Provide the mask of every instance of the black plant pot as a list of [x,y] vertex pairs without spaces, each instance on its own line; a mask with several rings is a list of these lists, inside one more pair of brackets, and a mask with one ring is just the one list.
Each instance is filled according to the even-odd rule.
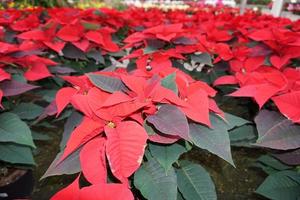
[[9,184],[2,187],[0,187],[0,200],[5,200],[22,199],[26,199],[30,198],[31,192],[32,194],[34,184],[34,180],[32,170],[28,170],[26,173],[14,182]]

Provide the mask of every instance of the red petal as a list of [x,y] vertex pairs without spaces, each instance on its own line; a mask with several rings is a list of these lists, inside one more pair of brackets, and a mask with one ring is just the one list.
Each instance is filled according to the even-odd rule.
[[144,151],[146,146],[146,142],[148,138],[148,136],[145,130],[142,126],[135,122],[131,121],[125,121],[117,124],[116,128],[110,128],[106,126],[105,128],[105,132],[108,138],[106,146],[106,153],[111,169],[112,173],[121,181],[127,180],[127,178],[133,174],[139,167],[143,159]]
[[56,94],[56,98],[57,112],[57,116],[61,113],[66,106],[70,103],[72,96],[76,94],[77,92],[77,90],[73,88],[69,87],[67,87],[60,89]]
[[106,139],[102,137],[98,137],[94,139],[93,139],[83,146],[82,150],[80,152],[80,165],[83,173],[86,179],[92,184],[106,183],[107,179],[107,171],[106,164],[105,151],[105,147]]
[[234,77],[236,76],[229,75],[224,76],[220,77],[214,81],[213,85],[215,86],[229,84],[238,84],[238,80]]
[[85,36],[87,39],[98,44],[102,44],[101,45],[104,43],[104,39],[101,33],[100,33],[96,31],[90,31],[86,33]]
[[7,43],[1,42],[0,43],[0,53],[6,53],[4,54],[9,53],[19,50],[18,49],[15,45]]
[[270,57],[270,61],[272,64],[274,66],[278,69],[280,69],[289,62],[289,57],[285,56],[284,57],[280,57],[278,56],[274,55]]
[[225,115],[223,111],[221,110],[213,99],[209,99],[209,110],[215,113],[221,117],[221,118],[225,119]]
[[273,96],[278,92],[280,91],[280,89],[270,84],[260,84],[256,85],[249,85],[242,87],[238,90],[237,91],[230,94],[230,96],[241,97],[250,97],[254,98],[257,103],[258,103],[260,108]]
[[144,78],[132,76],[124,75],[122,75],[121,78],[122,82],[124,82],[124,83],[127,87],[138,95],[143,95],[144,93],[144,85],[146,84],[146,80]]
[[78,41],[83,33],[83,27],[79,25],[66,25],[58,31],[57,36],[58,37],[63,40],[66,41],[70,42],[74,42]]
[[78,176],[71,184],[64,188],[53,196],[52,195],[51,200],[79,200],[79,177],[81,176]]
[[96,121],[87,117],[84,117],[84,118],[80,125],[76,127],[76,129],[72,132],[64,150],[64,152],[60,159],[60,163],[62,161],[73,152],[82,145],[89,141],[92,138],[98,135],[102,132],[104,124],[104,123],[100,121]]
[[81,39],[83,40],[77,42],[73,42],[73,46],[74,45],[78,48],[85,52],[86,52],[88,48],[90,45],[89,41],[85,39]]
[[248,37],[256,41],[263,41],[270,40],[274,40],[274,37],[271,31],[266,29],[260,29],[262,30],[257,30],[248,35]]
[[38,40],[43,41],[47,40],[47,38],[44,32],[40,30],[31,30],[33,31],[24,32],[18,35],[18,39],[19,38],[27,40]]
[[66,43],[64,42],[44,42],[44,44],[50,48],[58,53],[62,53],[61,52],[64,47]]
[[10,80],[11,79],[11,75],[1,68],[0,69],[0,82],[6,80]]
[[164,40],[169,42],[174,38],[175,38],[177,34],[175,33],[172,33],[168,34],[156,34],[156,37],[159,39]]
[[0,106],[3,110],[2,100],[3,96],[3,92],[4,91],[0,90]]
[[36,62],[37,63],[32,63],[28,70],[24,73],[24,77],[28,80],[31,81],[35,81],[48,77],[52,76],[52,75],[49,71],[47,67],[44,63],[40,63]]
[[74,94],[71,99],[70,103],[72,104],[75,109],[81,111],[86,116],[92,118],[94,114],[89,104],[88,100],[88,96],[84,94]]
[[173,91],[163,87],[159,86],[159,88],[154,91],[151,96],[153,101],[155,102],[162,103],[170,102],[171,103],[180,106],[188,106],[187,103],[180,99]]
[[122,92],[117,91],[110,95],[109,96],[102,105],[102,107],[107,107],[116,105],[122,103],[134,100],[127,95]]
[[190,105],[187,107],[181,107],[180,109],[185,113],[187,117],[197,122],[210,126],[209,113],[209,100],[208,96],[206,92],[200,89],[198,91],[188,96],[186,102]]
[[284,115],[291,120],[296,123],[300,123],[300,91],[296,91],[298,92],[293,92],[289,93],[274,97],[272,99],[282,114]]
[[245,61],[244,66],[247,72],[250,72],[255,70],[264,64],[265,57],[252,57],[250,58],[249,58]]
[[126,185],[122,184],[106,184],[102,184],[92,185],[88,187],[85,187],[80,190],[79,200],[134,200],[133,194],[131,192]]

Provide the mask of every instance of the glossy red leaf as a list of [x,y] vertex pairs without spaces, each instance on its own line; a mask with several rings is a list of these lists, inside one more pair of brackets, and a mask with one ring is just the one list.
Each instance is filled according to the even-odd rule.
[[132,175],[139,167],[143,159],[145,147],[146,147],[146,143],[148,136],[146,132],[143,127],[139,124],[135,122],[131,121],[125,121],[118,124],[117,123],[115,128],[111,128],[108,126],[105,127],[105,132],[107,136],[106,153],[110,166],[112,172],[121,182],[126,182],[128,177]]
[[32,31],[24,32],[18,35],[18,39],[19,38],[27,40],[34,40],[43,41],[47,40],[47,38],[45,34],[42,30],[30,30]]
[[238,81],[235,76],[229,75],[225,75],[227,76],[222,76],[215,80],[214,82],[214,86],[229,84],[238,84]]
[[74,42],[78,41],[83,33],[83,27],[80,25],[67,25],[63,27],[58,31],[57,36],[58,37],[63,40],[66,41],[70,42]]
[[104,124],[102,121],[98,120],[96,121],[87,117],[84,117],[83,121],[81,122],[79,126],[76,127],[72,133],[66,145],[66,147],[62,156],[60,159],[60,163],[62,161],[69,155],[77,149],[82,145],[84,144],[94,137],[100,134],[103,130]]
[[95,184],[106,183],[107,177],[107,170],[106,166],[105,149],[106,139],[103,137],[97,137],[85,144],[80,152],[80,163],[82,171],[85,177],[91,184]]
[[256,41],[260,41],[273,40],[274,38],[274,37],[271,31],[267,29],[262,29],[260,30],[256,30],[252,32],[252,33],[248,35],[248,37]]
[[281,90],[281,89],[271,84],[269,84],[265,83],[267,84],[248,85],[245,86],[230,94],[230,96],[239,97],[251,97],[255,99],[255,100],[258,104],[260,108],[273,96],[278,92]]
[[129,188],[127,187],[123,184],[108,184],[102,183],[104,184],[97,184],[86,187],[84,187],[80,190],[79,199],[80,200],[134,200],[134,197]]
[[17,46],[12,44],[1,42],[0,43],[0,53],[9,53],[14,52],[18,50]]
[[89,102],[88,98],[90,98],[85,94],[74,94],[71,99],[70,103],[72,104],[75,109],[80,111],[86,116],[92,118],[94,115],[92,110],[89,104]]
[[44,44],[53,50],[60,54],[62,53],[62,49],[64,48],[66,43],[62,41],[53,42],[45,41],[44,40]]
[[11,75],[1,68],[0,69],[0,82],[6,80],[10,80],[11,79]]
[[199,90],[195,92],[186,97],[186,103],[189,105],[185,107],[180,107],[181,110],[185,113],[187,117],[199,123],[206,124],[204,125],[210,126],[209,113],[209,100],[208,96],[206,92],[200,89],[197,89]]
[[4,109],[3,108],[2,101],[3,96],[3,92],[4,91],[0,90],[0,108]]
[[52,195],[51,200],[67,200],[65,199],[72,200],[79,200],[79,175],[72,183],[58,192],[53,196]]
[[280,95],[272,98],[272,99],[282,114],[288,118],[289,119],[296,123],[300,123],[300,91],[294,91],[296,92],[292,92]]
[[52,75],[49,71],[47,67],[44,63],[32,63],[28,70],[24,73],[24,76],[27,80],[31,81],[35,81],[48,77],[52,76]]
[[70,103],[72,96],[76,94],[77,92],[77,90],[73,88],[69,87],[66,87],[59,90],[56,95],[56,100],[57,112],[57,116],[63,111],[66,106]]

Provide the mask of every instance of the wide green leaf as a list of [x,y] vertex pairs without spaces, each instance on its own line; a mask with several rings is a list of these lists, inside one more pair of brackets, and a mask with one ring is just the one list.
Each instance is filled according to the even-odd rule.
[[174,144],[168,145],[150,144],[148,146],[152,156],[157,159],[157,160],[164,168],[166,172],[170,169],[171,169],[173,163],[177,161],[180,155],[186,152],[186,148],[179,144],[175,143]]
[[41,106],[31,103],[21,103],[15,107],[13,107],[15,108],[11,111],[20,117],[21,119],[30,120],[37,118],[43,111],[43,108]]
[[232,165],[234,166],[234,163],[232,159],[229,136],[225,122],[224,122],[216,116],[211,115],[211,118],[212,128],[209,128],[205,126],[199,124],[193,123],[190,124],[190,135],[191,139],[195,145],[203,149],[205,149],[214,154],[218,156],[228,162]]
[[134,184],[137,189],[139,189],[142,194],[146,199],[151,200],[177,200],[177,179],[176,174],[174,168],[171,167],[167,173],[164,168],[160,164],[157,160],[148,156],[148,162],[144,163],[140,168],[134,175]]
[[239,127],[249,123],[251,123],[251,122],[240,117],[227,113],[225,113],[225,117],[227,124],[226,122],[227,126],[227,130],[230,130],[234,128],[235,127]]
[[34,159],[32,155],[32,151],[30,147],[22,145],[18,145],[13,143],[0,143],[0,160],[8,163],[15,164],[34,165],[35,165]]
[[176,82],[176,73],[172,73],[161,80],[161,85],[166,88],[171,90],[175,93],[178,94],[178,88]]
[[35,147],[30,130],[26,123],[21,120],[20,119],[16,114],[5,112],[0,115],[0,142],[10,142],[18,144],[26,145],[31,147]]
[[100,63],[104,65],[105,63],[105,61],[100,51],[95,50],[91,50],[91,51],[87,53],[87,57],[90,58],[94,59],[96,62],[96,63]]
[[184,161],[180,162],[180,168],[176,170],[177,174],[177,178],[178,186],[180,192],[186,200],[213,200],[217,199],[217,197],[215,187],[213,182],[210,176],[206,170],[201,166],[197,164],[192,163],[188,161]]
[[271,156],[267,155],[263,155],[261,156],[256,160],[259,162],[267,166],[271,167],[276,170],[282,171],[283,170],[291,169],[292,167],[293,166],[289,166],[284,164],[275,158]]
[[230,141],[232,146],[238,146],[249,147],[253,147],[251,144],[256,141],[257,136],[257,132],[255,127],[252,125],[244,125],[239,127],[238,127],[231,130],[229,132]]
[[277,173],[269,175],[256,191],[257,193],[266,197],[270,199],[277,200],[296,200],[300,195],[300,184],[298,183],[294,180],[287,176],[285,171],[282,171]]

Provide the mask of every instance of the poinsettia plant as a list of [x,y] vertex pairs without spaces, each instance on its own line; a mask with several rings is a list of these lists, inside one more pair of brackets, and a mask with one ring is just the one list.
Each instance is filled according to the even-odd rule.
[[[177,69],[173,68],[172,73],[150,74],[151,70],[146,73],[136,70],[128,72],[122,68],[115,71],[101,71],[80,76],[67,76],[61,77],[72,85],[59,90],[56,95],[57,116],[69,104],[82,113],[83,118],[70,135],[65,147],[49,168],[44,177],[56,174],[75,172],[71,170],[58,173],[58,169],[71,163],[75,158],[79,160],[80,168],[74,171],[80,173],[73,183],[54,195],[52,199],[78,198],[113,199],[132,199],[139,194],[130,192],[131,187],[138,189],[145,198],[150,199],[168,197],[168,199],[176,199],[178,195],[182,195],[186,199],[199,198],[203,195],[208,198],[216,199],[216,193],[211,179],[205,169],[198,165],[185,161],[178,161],[180,155],[190,150],[192,144],[208,150],[234,165],[230,151],[230,144],[228,132],[236,126],[241,126],[249,122],[240,118],[222,112],[212,98],[217,92],[204,82],[194,80],[188,75],[183,73]],[[88,183],[83,188],[80,179],[82,175]],[[219,141],[218,147],[214,146],[213,138]],[[190,194],[193,189],[199,192]],[[178,188],[180,193],[176,194]]]

